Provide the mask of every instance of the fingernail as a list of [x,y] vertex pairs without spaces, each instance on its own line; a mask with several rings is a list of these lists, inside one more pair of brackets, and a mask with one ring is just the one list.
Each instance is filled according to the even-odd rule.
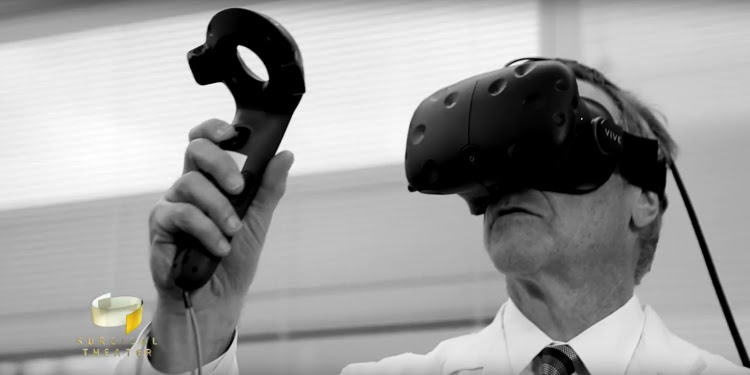
[[241,223],[237,217],[233,215],[227,220],[227,223],[231,231],[236,231],[240,229]]
[[219,127],[218,131],[218,135],[221,136],[225,135],[226,134],[230,131],[234,129],[234,128],[232,125],[228,124],[223,124]]
[[229,180],[230,188],[233,191],[241,190],[240,189],[244,183],[244,182],[243,178],[239,175],[234,175],[230,177],[230,182]]
[[220,255],[224,255],[228,254],[231,249],[231,247],[229,243],[224,239],[221,239],[219,242],[218,246],[219,246]]

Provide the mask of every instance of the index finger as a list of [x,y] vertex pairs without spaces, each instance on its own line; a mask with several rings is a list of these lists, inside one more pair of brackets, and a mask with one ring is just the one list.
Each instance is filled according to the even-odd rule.
[[216,143],[232,138],[236,133],[233,126],[226,122],[218,119],[210,119],[192,128],[189,133],[189,142],[200,138],[204,138]]

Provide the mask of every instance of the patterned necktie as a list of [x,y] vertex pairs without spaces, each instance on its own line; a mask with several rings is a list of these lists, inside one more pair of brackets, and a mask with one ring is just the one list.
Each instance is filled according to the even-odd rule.
[[583,371],[584,367],[578,356],[572,348],[565,344],[556,345],[552,344],[543,349],[534,360],[533,365],[533,373],[539,375],[571,375],[575,373],[579,374]]

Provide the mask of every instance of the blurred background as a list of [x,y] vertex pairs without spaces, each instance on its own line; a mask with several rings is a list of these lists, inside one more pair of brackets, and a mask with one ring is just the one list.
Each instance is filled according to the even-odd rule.
[[[437,89],[476,74],[497,69],[513,58],[538,55],[574,58],[597,68],[663,112],[681,149],[678,163],[700,218],[735,317],[746,342],[750,341],[750,284],[748,240],[750,129],[747,123],[750,52],[750,3],[737,1],[377,1],[184,1],[2,0],[0,8],[0,320],[0,374],[58,374],[107,373],[119,357],[84,357],[76,337],[123,337],[124,330],[95,327],[91,322],[90,301],[106,292],[143,298],[145,323],[154,315],[155,295],[147,263],[148,245],[147,216],[152,206],[180,174],[189,129],[208,118],[233,119],[234,100],[223,85],[197,86],[187,65],[186,52],[204,42],[208,20],[222,8],[239,6],[265,13],[283,24],[295,38],[304,57],[307,90],[281,147],[296,152],[286,198],[280,203],[239,328],[239,361],[241,373],[294,374],[337,374],[347,363],[373,360],[404,352],[426,353],[442,340],[486,326],[507,298],[503,278],[495,271],[481,244],[481,217],[472,217],[460,198],[408,194],[402,164],[408,121],[419,102]],[[637,291],[642,303],[651,304],[674,332],[705,349],[740,363],[683,206],[670,176],[667,189],[671,200],[653,268]],[[243,53],[246,63],[262,74],[262,63],[251,53]]]

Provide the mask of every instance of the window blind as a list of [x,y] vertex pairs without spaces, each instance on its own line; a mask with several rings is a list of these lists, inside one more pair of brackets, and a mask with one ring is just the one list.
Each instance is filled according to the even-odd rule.
[[[234,114],[233,100],[223,84],[200,87],[194,82],[186,60],[186,52],[204,42],[207,23],[215,11],[119,25],[114,14],[112,26],[0,44],[0,83],[0,127],[6,135],[0,139],[0,173],[6,182],[0,186],[0,209],[16,208],[164,190],[179,176],[188,130],[202,121],[214,117],[231,121]],[[286,27],[297,40],[304,59],[308,92],[298,108],[282,147],[295,151],[298,157],[293,173],[304,174],[402,162],[408,120],[419,102],[434,90],[474,74],[497,68],[511,58],[533,54],[537,51],[537,5],[533,2],[448,1],[372,2],[281,2],[253,4],[252,9],[270,15]]]

